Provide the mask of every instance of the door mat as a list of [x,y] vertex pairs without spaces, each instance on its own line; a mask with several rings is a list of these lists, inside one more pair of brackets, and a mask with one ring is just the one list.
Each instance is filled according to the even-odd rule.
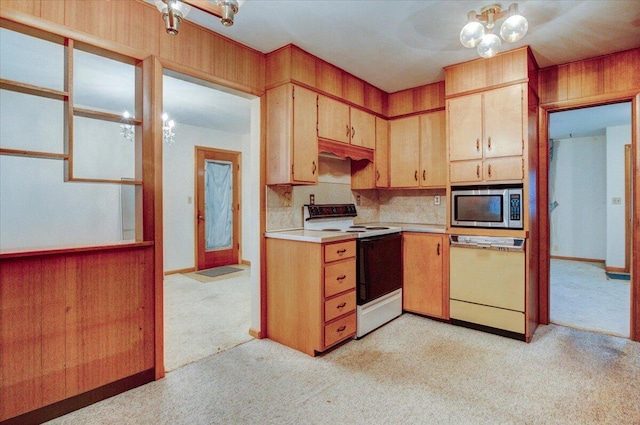
[[619,273],[609,272],[605,272],[608,278],[612,279],[623,280],[630,280],[630,274],[626,273]]
[[236,272],[244,270],[240,268],[225,266],[215,268],[203,270],[194,273],[205,276],[210,277],[216,277]]

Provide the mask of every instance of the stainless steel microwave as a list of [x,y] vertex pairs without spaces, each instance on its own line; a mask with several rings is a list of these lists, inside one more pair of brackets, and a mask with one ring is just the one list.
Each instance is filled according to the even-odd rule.
[[478,187],[452,188],[451,195],[451,226],[459,227],[499,228],[512,229],[523,229],[522,202],[523,187],[488,186],[490,187]]

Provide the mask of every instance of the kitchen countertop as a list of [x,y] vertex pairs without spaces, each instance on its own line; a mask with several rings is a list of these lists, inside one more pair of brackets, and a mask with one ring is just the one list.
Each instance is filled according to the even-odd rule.
[[[341,232],[333,232],[310,230],[305,230],[301,229],[294,229],[271,231],[265,232],[265,237],[270,238],[282,239],[306,242],[321,243],[355,239],[357,237],[352,234]],[[403,231],[432,233],[445,233],[446,229],[445,225],[408,223],[357,223],[360,224],[376,226],[400,227]]]
[[357,237],[353,234],[342,232],[332,232],[316,230],[292,229],[288,230],[282,230],[265,232],[265,237],[269,238],[282,239],[306,242],[321,243],[355,239]]

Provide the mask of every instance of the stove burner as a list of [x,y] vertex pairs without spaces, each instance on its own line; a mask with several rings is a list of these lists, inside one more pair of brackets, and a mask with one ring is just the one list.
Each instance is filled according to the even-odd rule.
[[349,228],[358,229],[363,229],[367,227],[363,225],[353,225],[348,227],[351,227]]
[[367,230],[385,230],[389,229],[389,227],[373,226],[371,227],[366,227]]
[[353,233],[361,233],[366,232],[366,230],[352,229],[351,230],[347,230],[344,232]]
[[340,232],[341,232],[341,229],[333,228],[326,228],[321,230],[323,231]]

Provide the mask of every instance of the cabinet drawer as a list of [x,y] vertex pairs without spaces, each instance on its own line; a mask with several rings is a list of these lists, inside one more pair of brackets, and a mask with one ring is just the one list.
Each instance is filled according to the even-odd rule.
[[326,348],[346,338],[355,334],[356,330],[356,315],[354,311],[352,314],[328,324],[324,328],[324,344]]
[[325,263],[331,262],[348,258],[355,257],[356,247],[356,241],[347,241],[345,242],[325,245],[324,248]]
[[356,264],[355,258],[348,261],[332,264],[325,266],[324,287],[324,296],[327,298],[338,293],[346,291],[351,289],[355,289],[356,276]]
[[525,330],[525,316],[523,312],[512,311],[483,305],[464,302],[455,300],[451,300],[450,305],[450,318],[468,322],[505,330],[517,333],[524,334]]
[[493,158],[485,160],[485,180],[522,180],[524,177],[524,166],[523,159],[520,155],[516,157]]
[[342,315],[350,312],[356,309],[356,301],[355,290],[354,290],[335,298],[326,301],[324,305],[325,321],[326,323]]

